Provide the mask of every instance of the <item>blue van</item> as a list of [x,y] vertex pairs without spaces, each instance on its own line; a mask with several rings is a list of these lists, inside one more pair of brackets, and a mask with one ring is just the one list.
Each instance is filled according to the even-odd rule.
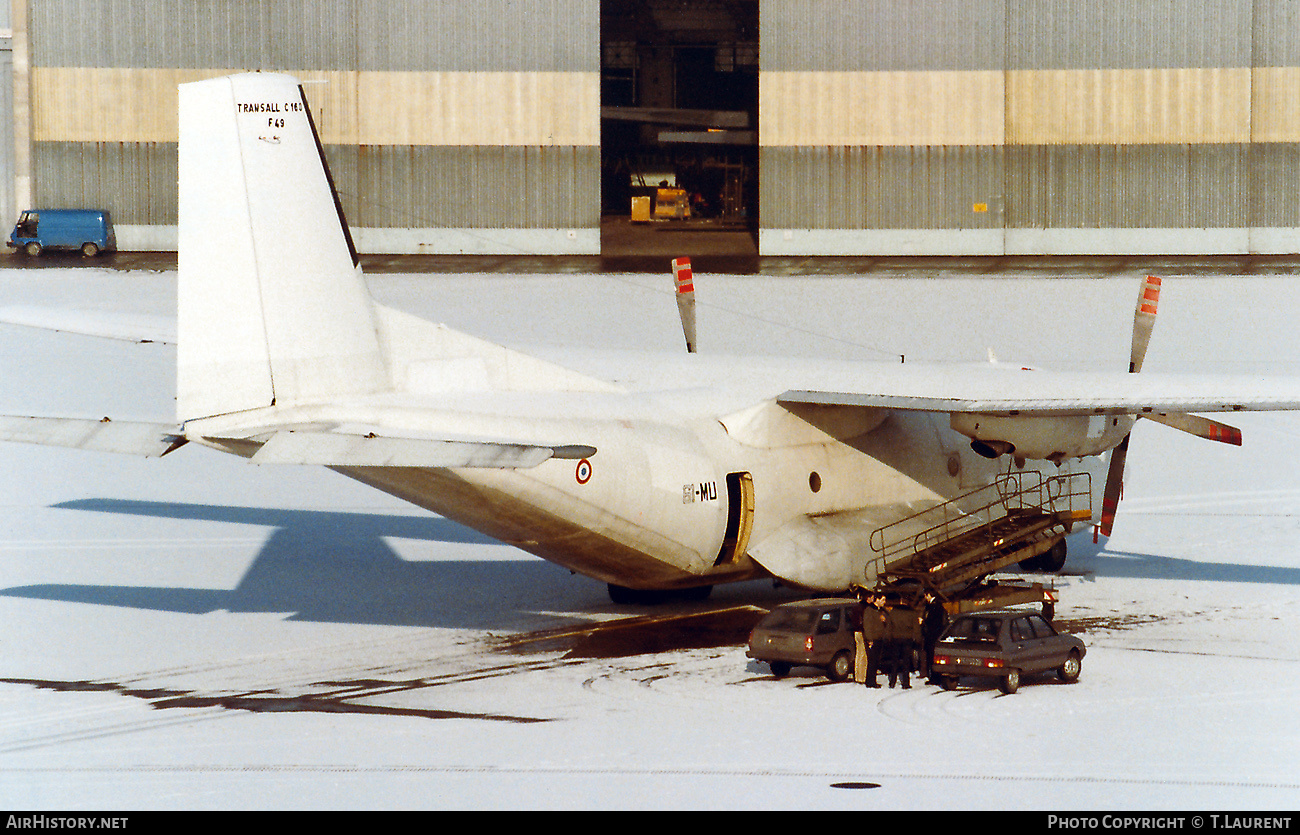
[[101,210],[43,209],[31,209],[22,213],[7,242],[8,246],[25,251],[28,256],[38,256],[46,249],[65,249],[80,250],[83,255],[91,257],[114,248],[114,240],[108,212]]

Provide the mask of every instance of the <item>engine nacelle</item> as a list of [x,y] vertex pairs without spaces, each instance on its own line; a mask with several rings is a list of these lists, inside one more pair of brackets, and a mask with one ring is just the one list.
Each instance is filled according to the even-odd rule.
[[1004,415],[953,412],[950,418],[951,428],[972,439],[972,448],[981,455],[992,459],[1006,453],[1030,459],[1042,459],[1059,462],[1065,459],[1100,454],[1117,446],[1132,428],[1135,418],[1128,415]]

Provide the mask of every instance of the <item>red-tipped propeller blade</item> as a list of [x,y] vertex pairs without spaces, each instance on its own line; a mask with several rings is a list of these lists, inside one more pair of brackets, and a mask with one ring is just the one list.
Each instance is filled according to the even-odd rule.
[[1142,284],[1136,306],[1129,372],[1138,373],[1141,369],[1156,317],[1161,281],[1159,277],[1147,275]]
[[1236,446],[1242,446],[1242,434],[1239,429],[1201,416],[1182,413],[1150,413],[1142,416],[1154,421],[1206,439]]
[[[1156,318],[1161,281],[1159,277],[1147,275],[1139,291],[1135,312],[1129,371],[1136,374],[1141,370]],[[1112,451],[1103,498],[1100,530],[1103,535],[1110,536],[1122,490],[1124,469],[1131,433]]]
[[695,299],[692,270],[689,258],[673,258],[672,265],[677,301],[688,353],[696,353],[696,330]]
[[1131,433],[1112,451],[1103,498],[1100,529],[1102,534],[1110,537],[1123,485],[1123,472]]

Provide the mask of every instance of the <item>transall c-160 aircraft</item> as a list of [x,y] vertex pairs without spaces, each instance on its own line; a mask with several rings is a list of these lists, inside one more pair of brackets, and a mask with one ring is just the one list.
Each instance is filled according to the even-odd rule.
[[[972,520],[1021,519],[1022,524],[997,531],[984,551],[1059,570],[1066,531],[1084,521],[1113,524],[1130,429],[1142,417],[1214,440],[1241,444],[1239,431],[1194,413],[1300,408],[1300,380],[1139,374],[1154,319],[1160,281],[1148,277],[1139,292],[1129,373],[1057,373],[996,365],[965,367],[711,356],[689,351],[623,360],[609,352],[561,366],[376,304],[368,292],[300,82],[287,75],[258,73],[211,79],[180,87],[177,423],[164,425],[66,417],[11,417],[0,420],[0,438],[157,456],[191,441],[264,464],[319,464],[609,585],[619,603],[764,576],[807,590],[840,592],[855,584],[870,586],[920,553],[968,537]],[[685,279],[678,286],[685,311],[691,290]]]

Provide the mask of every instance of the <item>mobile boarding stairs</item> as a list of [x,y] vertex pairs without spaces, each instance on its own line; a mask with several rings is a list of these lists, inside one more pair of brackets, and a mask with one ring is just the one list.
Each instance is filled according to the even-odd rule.
[[987,576],[1016,562],[1030,568],[1058,568],[1064,555],[1064,539],[1076,523],[1091,519],[1091,475],[1083,472],[1045,477],[1036,470],[1005,474],[988,485],[878,529],[869,537],[879,588],[910,588],[918,600],[926,591],[933,593],[951,614],[1018,603],[1042,602],[1046,609],[1057,602],[1054,593],[1041,584],[1017,585],[984,582]]

